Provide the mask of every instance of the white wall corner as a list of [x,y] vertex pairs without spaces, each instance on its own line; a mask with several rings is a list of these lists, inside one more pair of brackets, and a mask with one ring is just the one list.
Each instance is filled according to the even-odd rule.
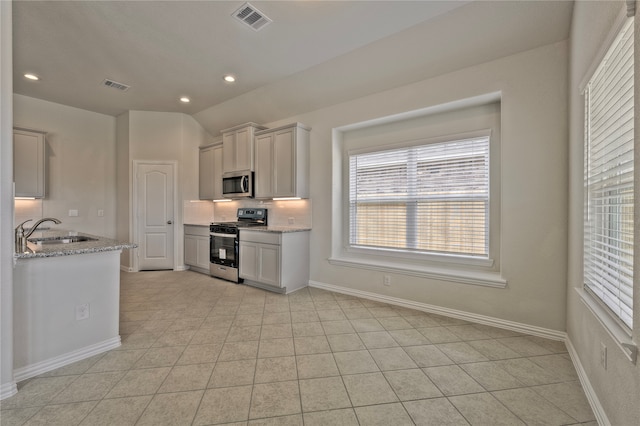
[[0,347],[0,400],[9,397],[17,392],[16,382],[13,376],[13,253],[13,223],[14,215],[13,160],[13,100],[12,47],[12,2],[6,1],[0,1],[0,93],[0,149],[0,247],[0,335],[2,343]]
[[5,383],[0,386],[0,400],[3,400],[17,394],[18,391],[16,382],[12,380],[12,382]]
[[133,268],[125,265],[120,264],[120,270],[123,272],[134,272]]
[[611,424],[602,406],[583,366],[576,350],[568,336],[566,337],[565,343],[575,369],[578,375],[579,379],[588,401],[595,415],[598,425],[605,426],[609,426]]

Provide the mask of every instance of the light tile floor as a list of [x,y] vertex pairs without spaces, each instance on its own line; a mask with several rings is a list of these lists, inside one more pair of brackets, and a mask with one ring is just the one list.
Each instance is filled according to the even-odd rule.
[[227,282],[189,271],[123,273],[121,289],[121,347],[20,383],[18,395],[0,402],[1,425],[203,425],[222,424],[255,425],[538,425],[597,424],[563,343],[311,288],[285,296]]

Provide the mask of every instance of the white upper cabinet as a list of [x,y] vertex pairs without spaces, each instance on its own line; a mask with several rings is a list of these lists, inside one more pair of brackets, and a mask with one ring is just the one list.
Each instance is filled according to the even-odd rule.
[[258,131],[255,136],[255,198],[293,197],[308,198],[309,194],[309,136],[310,128],[300,123],[293,124],[273,129]]
[[14,129],[13,136],[15,197],[25,197],[44,198],[46,185],[45,181],[46,177],[45,162],[45,133],[41,132],[22,129]]
[[254,135],[256,131],[261,130],[266,128],[253,123],[247,123],[228,129],[222,130],[223,138],[223,173],[241,171],[254,170]]
[[204,200],[222,199],[222,167],[223,145],[215,145],[200,148],[199,159],[199,199]]

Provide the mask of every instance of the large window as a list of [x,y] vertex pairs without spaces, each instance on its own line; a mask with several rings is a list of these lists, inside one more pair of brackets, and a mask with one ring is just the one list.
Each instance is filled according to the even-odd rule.
[[489,251],[489,136],[478,137],[361,153],[349,154],[349,216],[350,226],[349,243],[351,247],[396,251],[409,251],[423,253],[437,253],[488,258]]
[[615,316],[631,330],[633,319],[633,258],[634,236],[634,98],[633,19],[629,18],[585,88],[585,197],[584,258],[584,284],[586,289],[604,303]]

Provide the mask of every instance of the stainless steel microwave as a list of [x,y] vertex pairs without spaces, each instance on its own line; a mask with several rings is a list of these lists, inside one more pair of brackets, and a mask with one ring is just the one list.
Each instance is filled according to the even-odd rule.
[[223,174],[223,196],[226,198],[240,198],[253,197],[253,185],[254,177],[252,171],[241,171],[237,172],[228,172]]

